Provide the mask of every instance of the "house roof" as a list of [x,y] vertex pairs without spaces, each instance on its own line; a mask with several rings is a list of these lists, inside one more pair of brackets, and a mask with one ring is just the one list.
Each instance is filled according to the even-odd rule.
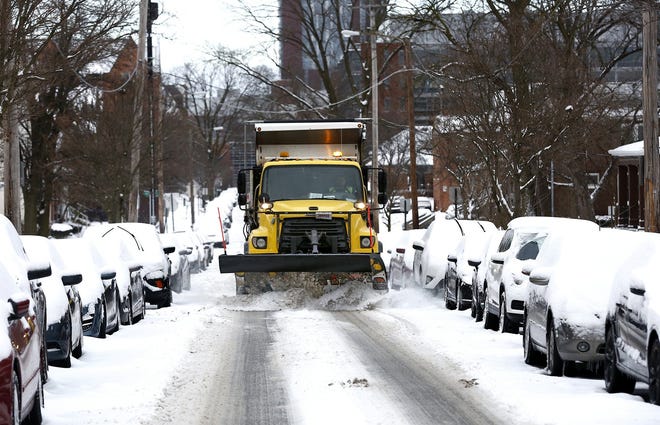
[[632,143],[620,146],[614,149],[608,150],[609,154],[615,157],[644,157],[644,141],[638,141]]

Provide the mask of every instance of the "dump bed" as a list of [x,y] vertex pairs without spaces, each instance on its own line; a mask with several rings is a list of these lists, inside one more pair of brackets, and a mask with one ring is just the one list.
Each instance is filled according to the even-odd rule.
[[359,162],[362,143],[365,137],[365,124],[357,121],[308,121],[306,122],[264,122],[255,124],[256,138],[256,164],[260,165],[267,161],[285,156],[291,159],[327,159],[335,157],[340,153],[342,158],[348,158]]

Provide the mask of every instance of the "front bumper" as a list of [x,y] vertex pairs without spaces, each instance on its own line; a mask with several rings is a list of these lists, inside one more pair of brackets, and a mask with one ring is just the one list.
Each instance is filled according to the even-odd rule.
[[380,263],[380,254],[249,254],[245,255],[219,255],[219,267],[221,273],[252,272],[372,272],[372,256],[377,256]]
[[557,348],[563,360],[570,361],[591,362],[595,362],[604,360],[605,348],[605,324],[598,328],[581,326],[560,321],[556,334],[557,340]]

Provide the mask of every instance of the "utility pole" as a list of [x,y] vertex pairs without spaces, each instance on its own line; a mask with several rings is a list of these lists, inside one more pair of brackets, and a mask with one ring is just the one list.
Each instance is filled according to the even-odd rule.
[[372,117],[372,176],[371,189],[373,220],[372,224],[375,231],[379,232],[379,215],[378,192],[378,172],[377,168],[379,161],[378,149],[379,137],[378,131],[379,127],[379,78],[378,73],[376,25],[375,10],[376,4],[370,4],[369,10],[370,26],[371,77]]
[[[4,131],[4,213],[20,234],[22,230],[22,221],[20,205],[21,194],[20,181],[20,153],[18,133],[18,119],[16,105],[14,97],[15,93],[15,78],[5,78],[9,85],[5,89],[4,110],[2,115]],[[14,72],[14,62],[11,44],[12,25],[11,0],[0,0],[0,52],[10,55],[5,71]]]
[[407,73],[407,107],[408,111],[410,163],[410,181],[411,187],[412,229],[419,229],[418,191],[417,184],[416,153],[415,128],[414,97],[414,86],[411,43],[410,38],[404,38],[405,58]]
[[146,40],[146,32],[148,13],[148,6],[149,0],[140,0],[140,11],[139,32],[136,62],[136,85],[134,101],[134,109],[133,132],[131,151],[131,189],[128,203],[129,207],[128,216],[128,221],[135,222],[138,220],[138,215],[140,191],[140,156],[143,137],[143,110],[144,106],[143,102],[144,96],[144,64]]
[[658,117],[657,84],[657,13],[655,1],[647,1],[644,6],[643,15],[643,118],[644,144],[644,195],[645,209],[644,226],[646,231],[660,233],[658,214],[660,214],[660,197],[658,193],[660,189],[660,155],[658,139]]

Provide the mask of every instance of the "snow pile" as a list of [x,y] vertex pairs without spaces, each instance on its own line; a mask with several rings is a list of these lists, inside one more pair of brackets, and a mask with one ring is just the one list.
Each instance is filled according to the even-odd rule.
[[373,290],[369,286],[359,282],[348,282],[318,298],[314,298],[303,288],[294,288],[283,291],[266,292],[261,294],[252,294],[237,296],[228,296],[220,300],[220,304],[229,310],[242,311],[259,311],[304,310],[354,311],[370,309],[388,295]]

